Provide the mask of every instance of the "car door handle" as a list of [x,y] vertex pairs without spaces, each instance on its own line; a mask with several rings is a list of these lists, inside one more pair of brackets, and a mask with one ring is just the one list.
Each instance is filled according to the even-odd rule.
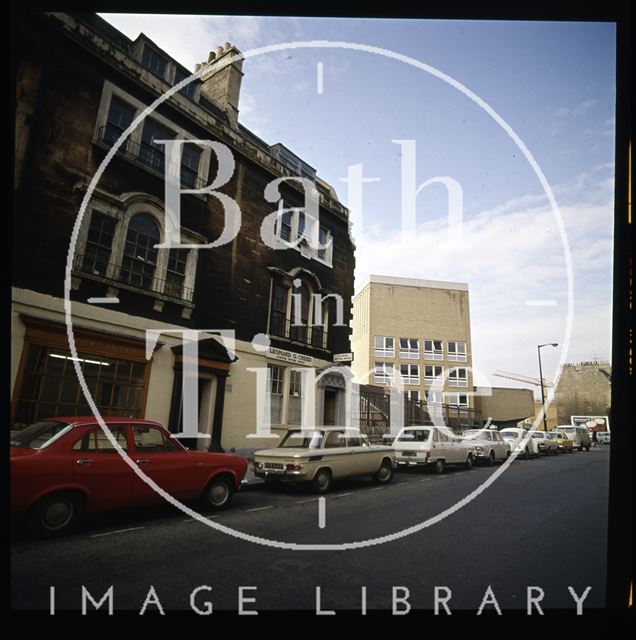
[[150,459],[137,459],[135,462],[139,465],[145,464],[150,462]]
[[87,465],[92,464],[93,460],[91,459],[78,459],[77,461],[76,459],[76,464],[81,465]]

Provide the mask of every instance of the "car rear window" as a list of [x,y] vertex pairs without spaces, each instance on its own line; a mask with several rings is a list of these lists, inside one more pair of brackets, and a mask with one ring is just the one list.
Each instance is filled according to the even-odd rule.
[[430,435],[430,430],[426,429],[420,430],[411,430],[403,432],[398,438],[398,442],[425,442],[429,439]]

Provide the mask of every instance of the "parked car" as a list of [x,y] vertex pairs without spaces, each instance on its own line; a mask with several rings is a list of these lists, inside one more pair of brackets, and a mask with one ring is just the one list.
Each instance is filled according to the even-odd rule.
[[512,452],[525,459],[532,457],[537,457],[539,454],[538,442],[530,436],[528,430],[521,428],[507,428],[500,432],[501,436],[510,444]]
[[591,445],[591,439],[589,433],[585,427],[569,425],[559,425],[553,430],[563,434],[573,442],[573,448],[581,451],[585,450],[589,452]]
[[269,483],[288,482],[286,483],[307,482],[312,484],[314,491],[321,494],[329,491],[334,480],[356,476],[370,476],[377,482],[383,484],[389,483],[393,479],[394,456],[393,448],[386,446],[369,444],[367,438],[356,429],[337,427],[321,427],[308,430],[291,429],[286,432],[276,448],[258,451],[254,455],[254,474]]
[[[17,514],[26,513],[31,527],[42,535],[54,535],[67,531],[76,524],[84,513],[156,503],[164,500],[157,492],[138,476],[119,453],[94,417],[62,417],[42,420],[14,434],[10,441],[11,493],[12,511]],[[229,505],[247,470],[247,461],[241,457],[220,453],[192,451],[185,448],[158,423],[141,419],[121,418],[106,418],[105,422],[113,438],[143,472],[164,490],[179,500],[198,499],[204,508],[223,509]]]
[[603,431],[605,432],[599,432],[597,435],[597,439],[598,443],[603,444],[610,444],[611,442],[611,432],[607,431]]
[[547,434],[550,439],[555,441],[557,445],[557,453],[573,453],[573,445],[572,441],[568,439],[565,435],[559,432],[552,431]]
[[474,459],[472,444],[458,436],[449,427],[423,426],[413,426],[403,428],[392,443],[398,468],[419,467],[426,467],[431,468],[437,473],[441,473],[447,464],[459,464],[468,469],[472,468]]
[[503,439],[499,431],[492,429],[471,429],[464,432],[462,437],[473,446],[473,454],[475,461],[492,465],[498,460],[502,461],[508,458],[511,452],[511,447],[510,443]]
[[530,436],[535,440],[537,444],[539,449],[539,453],[546,456],[551,455],[556,455],[558,452],[558,446],[555,440],[550,439],[547,432],[543,431],[533,431]]

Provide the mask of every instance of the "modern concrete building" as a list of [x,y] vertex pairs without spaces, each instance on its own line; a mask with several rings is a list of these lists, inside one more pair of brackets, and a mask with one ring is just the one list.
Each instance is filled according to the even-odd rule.
[[[362,383],[386,387],[400,375],[409,398],[465,407],[474,407],[472,373],[472,359],[468,284],[375,275],[371,275],[353,300],[352,349],[354,354],[353,371]],[[439,390],[434,392],[431,387],[436,379]]]
[[497,425],[500,430],[509,427],[516,427],[518,423],[531,418],[535,415],[534,392],[529,389],[494,387],[490,388],[476,387],[475,405],[481,412],[482,421]]

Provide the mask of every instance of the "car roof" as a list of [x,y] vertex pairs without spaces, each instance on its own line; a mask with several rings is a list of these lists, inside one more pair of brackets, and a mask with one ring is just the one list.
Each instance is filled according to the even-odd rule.
[[[51,421],[56,422],[63,422],[71,425],[72,426],[82,426],[99,424],[99,422],[95,416],[64,416],[60,417],[52,417],[39,420],[39,422],[47,422]],[[108,424],[148,424],[164,426],[155,421],[138,418],[112,417],[102,417],[103,421]]]

